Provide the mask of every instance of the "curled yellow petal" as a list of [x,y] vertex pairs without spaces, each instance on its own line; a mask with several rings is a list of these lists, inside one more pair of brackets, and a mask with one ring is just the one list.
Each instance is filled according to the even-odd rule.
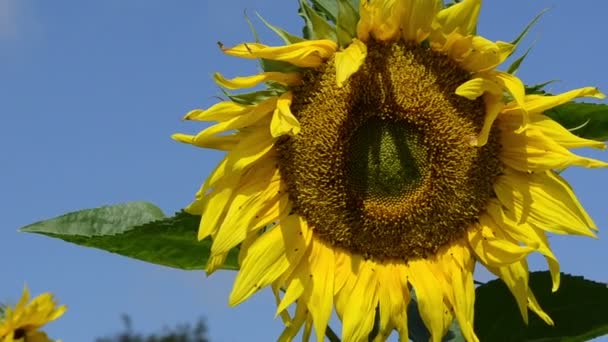
[[273,114],[270,128],[271,134],[275,138],[286,134],[291,135],[295,135],[299,133],[300,129],[300,124],[299,122],[292,113],[290,107],[292,100],[292,92],[286,92],[280,96]]
[[462,96],[470,100],[474,100],[481,96],[486,92],[492,94],[497,95],[501,95],[503,91],[501,85],[492,78],[480,77],[476,77],[462,84],[456,89],[455,93],[460,96]]
[[360,3],[360,19],[357,28],[357,36],[360,40],[365,41],[369,40],[370,35],[378,41],[386,41],[394,39],[399,35],[404,11],[405,9],[403,2],[399,0],[362,0]]
[[336,43],[330,40],[308,40],[284,46],[273,47],[258,43],[248,43],[240,44],[231,48],[222,48],[225,54],[233,56],[252,59],[263,58],[267,59],[287,62],[300,67],[317,67],[334,54],[338,47]]
[[[606,145],[604,142],[582,138],[575,135],[558,123],[545,115],[539,114],[530,115],[530,126],[540,132],[546,137],[554,141],[563,147],[568,149],[575,148],[588,147],[600,149],[605,149]],[[522,125],[523,119],[521,111],[511,111],[506,115],[504,116],[503,125],[509,125],[509,130],[514,130]]]
[[502,143],[501,158],[505,164],[517,170],[526,172],[531,171],[543,171],[553,169],[560,169],[572,166],[580,166],[593,168],[604,167],[608,167],[608,163],[590,158],[579,156],[573,153],[555,141],[547,137],[533,126],[518,134],[517,129],[512,121],[513,115],[503,115],[498,120],[499,127],[502,127],[500,138]]
[[253,244],[249,249],[241,267],[242,271],[238,273],[229,300],[230,305],[236,305],[245,300],[260,289],[269,285],[290,267],[289,261],[286,257],[285,249],[289,248],[293,249],[297,248],[304,250],[305,248],[304,241],[301,235],[300,222],[298,215],[291,215],[286,218],[277,226],[262,234]]
[[402,1],[405,8],[403,12],[402,27],[402,36],[404,40],[419,43],[426,39],[432,30],[432,25],[436,15],[443,5],[443,0],[405,0]]
[[499,201],[512,215],[517,222],[527,222],[547,231],[559,234],[581,235],[595,237],[593,230],[597,230],[596,226],[584,209],[565,180],[551,171],[547,172],[531,173],[531,174],[519,172],[506,168],[505,174],[497,178],[494,188]]
[[486,114],[484,118],[484,122],[481,130],[477,137],[472,140],[472,145],[481,146],[486,145],[489,135],[490,131],[494,122],[504,107],[504,103],[502,100],[502,95],[487,93],[484,96],[484,102],[486,110]]
[[541,113],[547,110],[570,101],[576,98],[585,97],[590,97],[600,99],[604,99],[606,96],[594,87],[585,87],[583,88],[576,89],[557,95],[552,95],[548,96],[544,95],[530,95],[525,98],[525,102],[524,109],[531,113]]
[[196,109],[191,111],[184,116],[183,120],[208,121],[216,121],[220,122],[227,121],[233,118],[241,115],[245,113],[252,108],[248,106],[238,104],[231,101],[224,101],[216,104],[207,109]]
[[349,77],[359,70],[359,69],[364,62],[367,55],[367,46],[361,41],[355,38],[352,43],[345,49],[335,54],[336,78],[337,87],[342,87]]
[[464,36],[474,34],[476,30],[477,22],[481,7],[481,0],[464,0],[440,11],[436,18],[438,29],[447,35],[454,32],[457,32]]
[[482,37],[478,36],[473,36],[470,49],[466,55],[461,57],[460,65],[465,69],[469,71],[476,72],[487,71],[493,69],[507,59],[514,50],[515,46],[509,43],[499,41],[493,42]]
[[231,79],[226,79],[219,73],[214,73],[214,79],[217,84],[227,89],[238,89],[254,87],[261,83],[270,81],[279,83],[290,86],[298,85],[302,82],[302,77],[300,73],[264,72],[257,75],[242,77],[238,77]]

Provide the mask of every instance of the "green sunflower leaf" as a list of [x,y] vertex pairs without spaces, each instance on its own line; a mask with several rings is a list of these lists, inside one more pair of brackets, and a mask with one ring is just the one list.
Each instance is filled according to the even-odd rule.
[[356,37],[356,30],[357,24],[359,20],[359,15],[357,11],[353,6],[349,0],[338,0],[338,14],[336,26],[336,32],[339,45],[344,47],[351,43],[352,39]]
[[305,21],[305,25],[303,34],[305,39],[327,39],[336,41],[336,29],[324,18],[312,8],[309,5],[305,0],[300,0],[300,5],[299,14]]
[[339,11],[338,6],[339,8],[338,2],[341,0],[335,1],[337,0],[311,0],[313,6],[312,8],[319,14],[325,17],[329,20],[335,23],[337,22],[338,15]]
[[608,104],[597,104],[589,103],[569,102],[546,111],[544,114],[556,121],[576,135],[583,138],[601,141],[608,141]]
[[[31,224],[20,229],[23,232],[35,233],[60,239],[83,246],[96,248],[152,263],[185,270],[204,269],[209,257],[211,245],[211,239],[197,241],[197,234],[200,217],[181,212],[172,217],[167,218],[158,207],[146,202],[133,202],[73,212],[50,219]],[[238,250],[233,250],[229,255],[223,269],[238,269]]]
[[295,36],[284,30],[278,27],[271,24],[266,20],[258,13],[256,11],[256,14],[258,17],[264,24],[266,26],[271,30],[277,34],[284,42],[288,44],[292,44],[304,41],[304,39],[300,37],[296,36]]
[[531,272],[530,277],[530,286],[544,311],[554,320],[555,326],[549,326],[535,314],[530,311],[528,327],[524,322],[520,315],[515,299],[501,280],[495,280],[478,287],[476,291],[475,312],[475,331],[481,341],[583,341],[608,334],[608,285],[584,279],[583,277],[568,275],[562,273],[560,289],[555,293],[551,292],[551,278],[549,272]]
[[544,89],[546,86],[552,83],[556,82],[556,80],[551,80],[546,82],[538,84],[530,85],[525,85],[525,94],[528,95],[543,95],[548,94]]
[[236,94],[231,94],[225,91],[224,92],[225,96],[226,96],[231,100],[236,103],[244,105],[258,104],[272,97],[277,96],[284,92],[277,89],[268,89],[246,93]]
[[515,74],[517,70],[518,70],[522,63],[531,51],[533,47],[529,47],[523,55],[519,57],[511,63],[507,70],[507,73],[511,74]]

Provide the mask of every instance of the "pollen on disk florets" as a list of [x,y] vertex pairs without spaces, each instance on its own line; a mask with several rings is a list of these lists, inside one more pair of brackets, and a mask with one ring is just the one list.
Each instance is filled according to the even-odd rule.
[[406,259],[425,256],[434,253],[442,246],[463,236],[464,232],[475,222],[493,194],[492,185],[502,166],[497,156],[499,148],[496,129],[492,131],[488,142],[483,148],[472,146],[469,141],[481,130],[485,113],[482,99],[472,101],[455,94],[455,89],[471,77],[447,57],[430,49],[405,43],[370,43],[368,47],[368,55],[364,64],[342,88],[335,85],[335,61],[331,60],[320,68],[306,72],[303,85],[293,89],[294,97],[291,110],[301,123],[301,131],[298,135],[281,139],[277,144],[280,172],[287,185],[296,212],[305,217],[317,237],[335,246],[376,259]]

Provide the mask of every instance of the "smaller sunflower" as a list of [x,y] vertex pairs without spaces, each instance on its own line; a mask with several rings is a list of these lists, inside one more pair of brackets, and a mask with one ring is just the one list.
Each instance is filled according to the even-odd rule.
[[30,297],[29,291],[26,287],[20,300],[14,308],[10,307],[5,307],[0,317],[0,342],[47,342],[52,341],[45,333],[39,330],[42,327],[47,323],[56,319],[63,315],[66,310],[66,305],[58,306],[51,293],[44,293],[29,301]]

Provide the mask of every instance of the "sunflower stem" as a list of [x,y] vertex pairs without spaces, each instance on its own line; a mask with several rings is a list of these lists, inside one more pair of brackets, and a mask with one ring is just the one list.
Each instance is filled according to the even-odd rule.
[[325,334],[327,338],[328,338],[330,342],[341,342],[340,338],[337,335],[329,325],[328,325],[325,331]]

